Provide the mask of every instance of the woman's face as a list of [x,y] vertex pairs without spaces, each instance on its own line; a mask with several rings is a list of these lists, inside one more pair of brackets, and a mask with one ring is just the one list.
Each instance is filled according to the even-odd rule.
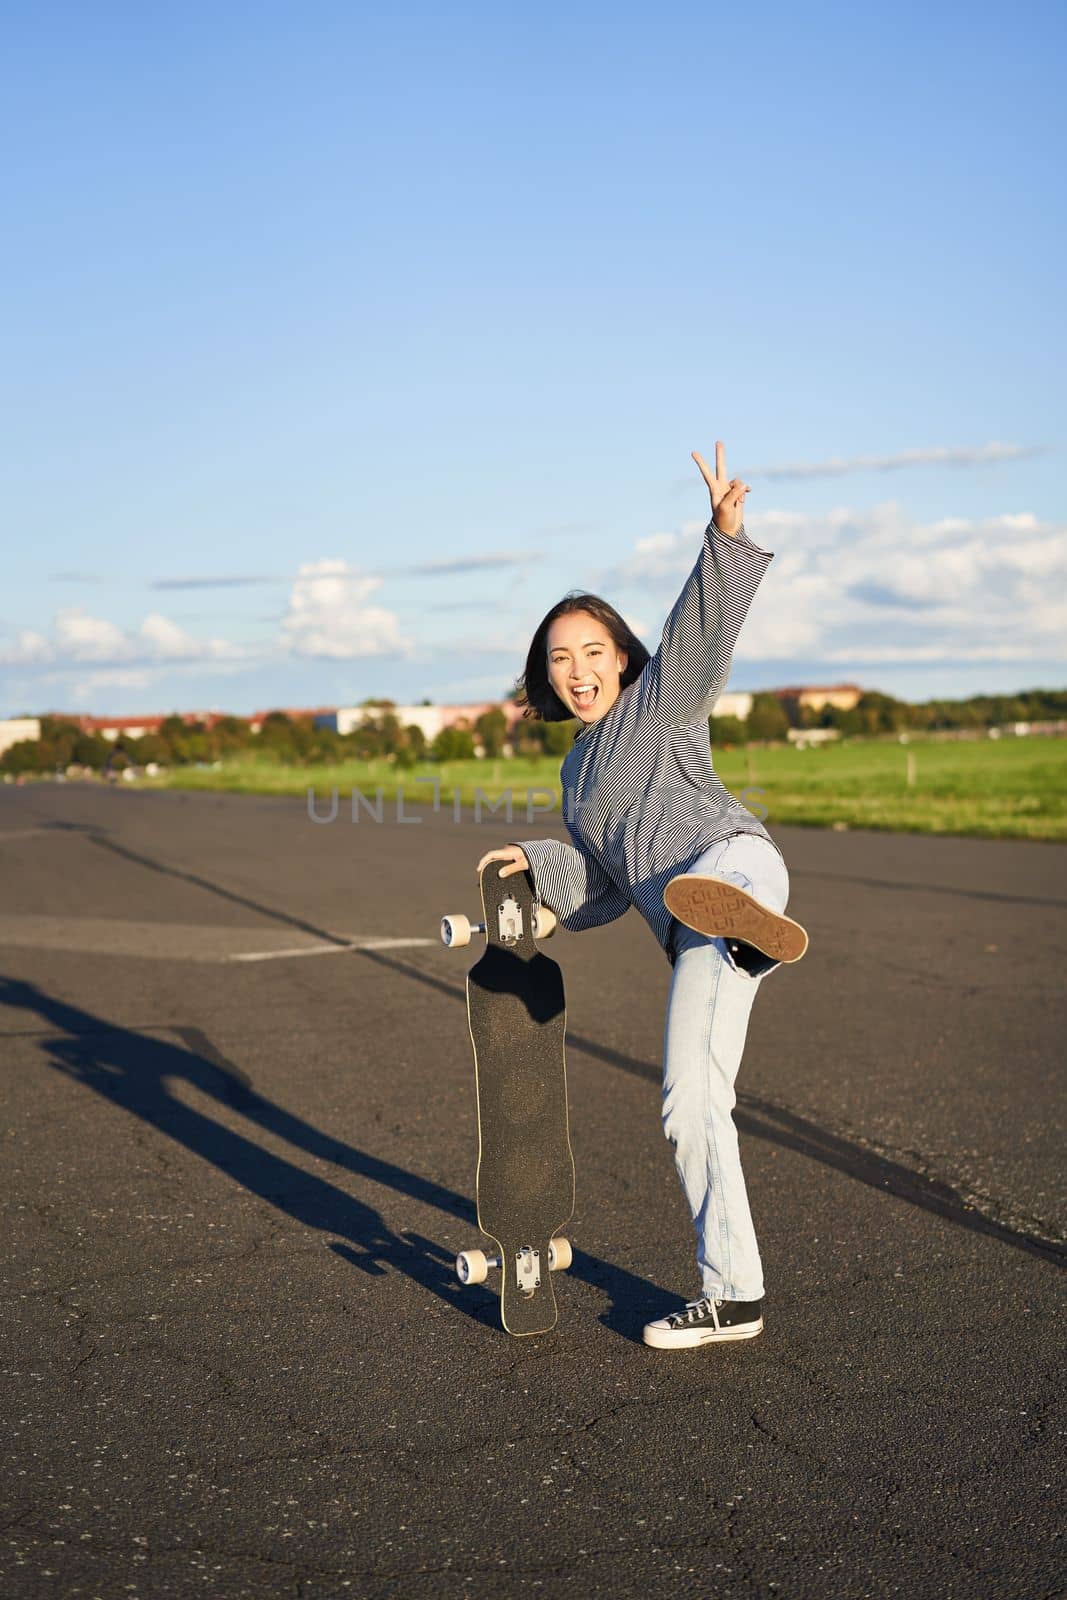
[[628,654],[615,645],[606,627],[588,612],[573,612],[556,617],[549,630],[547,650],[549,679],[553,689],[565,707],[584,724],[594,723],[605,715],[620,695],[620,676],[627,666]]

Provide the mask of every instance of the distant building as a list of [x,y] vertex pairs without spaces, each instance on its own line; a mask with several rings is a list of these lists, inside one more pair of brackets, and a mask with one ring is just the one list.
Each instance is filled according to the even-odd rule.
[[[758,692],[771,694],[780,700],[791,719],[796,717],[801,707],[817,710],[828,704],[847,710],[854,706],[865,691],[854,684],[841,684],[830,686],[792,686]],[[718,717],[733,716],[745,721],[750,713],[755,696],[755,692],[728,692],[721,695],[714,708],[714,715]]]
[[[474,727],[480,715],[499,708],[505,715],[509,735],[522,720],[522,707],[511,701],[437,705],[374,704],[339,707],[276,707],[231,719],[245,724],[254,735],[260,731],[266,718],[274,713],[348,735],[365,722],[386,714],[395,716],[402,727],[417,726],[429,743],[446,727]],[[201,725],[210,730],[230,714],[214,710],[103,717],[54,713],[59,720],[75,724],[83,733],[98,735],[113,743],[123,737],[134,739],[158,732],[168,717],[177,717],[187,725]],[[793,686],[767,691],[779,698],[793,721],[802,706],[817,710],[828,704],[849,711],[865,691],[854,683],[826,686]],[[0,720],[0,753],[19,740],[40,738],[40,718]],[[721,694],[714,708],[715,716],[747,719],[752,707],[754,692],[732,691]]]
[[862,687],[852,684],[838,684],[830,686],[792,686],[771,691],[784,704],[787,711],[797,712],[802,707],[817,711],[827,705],[846,711],[853,709],[865,692]]
[[747,717],[751,709],[754,697],[752,693],[744,692],[728,692],[720,695],[714,707],[713,715],[717,717],[732,716],[744,721]]
[[16,718],[12,719],[0,720],[0,756],[14,744],[24,741],[39,741],[41,731],[39,718]]
[[801,730],[797,728],[788,728],[787,733],[787,740],[798,749],[805,749],[811,747],[834,742],[840,740],[841,736],[840,730],[835,728]]
[[163,723],[168,717],[176,716],[187,725],[200,724],[211,730],[227,714],[215,711],[194,712],[158,714],[126,717],[107,717],[75,716],[61,719],[72,722],[84,733],[99,736],[113,743],[122,737],[137,739],[149,734],[158,734]]
[[429,743],[446,727],[474,727],[478,717],[491,710],[500,709],[507,719],[509,732],[522,718],[522,708],[511,702],[482,702],[473,704],[451,705],[370,705],[338,708],[317,713],[314,719],[317,726],[329,728],[343,736],[352,732],[365,722],[386,715],[395,716],[402,727],[418,726]]

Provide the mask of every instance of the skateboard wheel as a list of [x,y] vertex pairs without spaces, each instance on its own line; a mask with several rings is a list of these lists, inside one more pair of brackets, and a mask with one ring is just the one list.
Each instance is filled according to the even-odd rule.
[[551,1239],[549,1246],[549,1267],[551,1271],[567,1270],[572,1265],[573,1255],[571,1244],[567,1238],[561,1236]]
[[555,913],[549,908],[542,905],[537,905],[534,915],[534,940],[542,940],[551,937],[557,926],[557,919]]
[[485,1282],[488,1274],[488,1260],[484,1252],[476,1250],[459,1253],[456,1259],[456,1272],[461,1284],[475,1284]]
[[441,937],[444,945],[450,947],[467,945],[471,942],[472,930],[470,921],[465,915],[443,916],[441,924]]

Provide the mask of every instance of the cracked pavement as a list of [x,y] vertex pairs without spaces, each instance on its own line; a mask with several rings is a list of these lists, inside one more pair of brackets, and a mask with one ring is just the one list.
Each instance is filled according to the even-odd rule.
[[[23,1597],[643,1596],[662,1583],[678,1596],[1052,1596],[1062,1590],[1058,1498],[1065,1200],[1060,1119],[1067,849],[1060,845],[774,828],[792,873],[791,910],[811,931],[810,955],[760,988],[739,1083],[738,1129],[769,1285],[763,1338],[679,1355],[645,1349],[640,1326],[672,1299],[695,1295],[692,1231],[658,1118],[658,1065],[669,968],[636,913],[601,931],[552,940],[568,989],[568,1071],[578,1196],[558,1330],[530,1341],[506,1337],[489,1287],[461,1289],[451,1267],[456,1251],[479,1242],[472,1201],[477,1128],[462,979],[477,951],[447,951],[435,941],[440,914],[477,908],[474,862],[485,849],[537,828],[423,813],[419,825],[313,824],[300,800],[39,785],[0,788],[0,1086],[5,1154],[2,1340],[5,1501],[0,1516],[0,1593]],[[425,944],[371,950],[359,942],[422,938]]]

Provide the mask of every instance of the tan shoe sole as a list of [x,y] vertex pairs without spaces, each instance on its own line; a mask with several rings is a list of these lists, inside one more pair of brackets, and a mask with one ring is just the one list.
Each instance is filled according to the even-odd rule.
[[772,959],[784,963],[796,962],[804,955],[808,945],[808,935],[801,925],[784,915],[773,912],[735,884],[711,875],[683,874],[669,880],[664,893],[664,902],[673,917],[690,928],[708,937],[733,938],[753,946]]

